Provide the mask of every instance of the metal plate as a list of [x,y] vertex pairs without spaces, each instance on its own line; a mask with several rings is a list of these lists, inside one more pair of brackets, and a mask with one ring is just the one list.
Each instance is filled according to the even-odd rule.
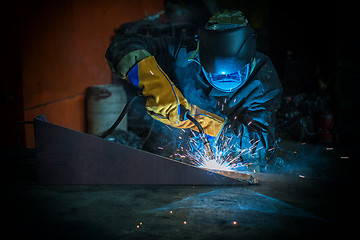
[[178,185],[240,185],[244,183],[241,181],[167,158],[157,155],[105,140],[92,135],[62,127],[54,124],[49,123],[44,115],[40,115],[34,119],[37,162],[38,183],[46,185],[63,184],[135,184]]

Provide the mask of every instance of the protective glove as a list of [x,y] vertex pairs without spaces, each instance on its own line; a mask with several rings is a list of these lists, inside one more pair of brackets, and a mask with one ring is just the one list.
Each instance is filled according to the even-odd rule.
[[163,123],[176,128],[190,128],[193,130],[198,131],[197,127],[189,120],[185,119],[181,116],[180,105],[181,105],[190,111],[190,115],[198,121],[203,128],[204,132],[208,135],[215,137],[219,134],[224,124],[225,120],[218,116],[189,103],[163,70],[160,67],[153,56],[150,56],[138,62],[129,72],[127,76],[127,80],[141,91],[144,96],[147,97],[146,104],[146,108],[151,117]]

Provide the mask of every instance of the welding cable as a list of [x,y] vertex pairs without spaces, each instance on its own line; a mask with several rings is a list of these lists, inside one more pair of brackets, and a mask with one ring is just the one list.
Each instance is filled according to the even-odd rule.
[[187,110],[185,113],[186,118],[196,125],[200,133],[200,136],[204,146],[205,153],[209,160],[213,160],[215,159],[213,150],[212,149],[211,145],[200,123],[189,114],[191,113]]
[[130,99],[127,103],[117,119],[111,127],[101,135],[100,134],[100,138],[105,138],[115,130],[115,129],[120,123],[125,115],[128,111],[128,109],[138,96],[139,95],[134,95],[134,96],[130,98]]
[[200,134],[204,136],[206,136],[206,135],[202,127],[199,122],[190,115],[190,111],[187,109],[182,105],[180,105],[180,120],[182,121],[186,119],[186,118],[192,122],[198,129]]
[[186,114],[186,118],[196,125],[196,126],[198,129],[201,135],[205,135],[204,131],[202,127],[198,121],[191,116],[189,115],[191,114]]

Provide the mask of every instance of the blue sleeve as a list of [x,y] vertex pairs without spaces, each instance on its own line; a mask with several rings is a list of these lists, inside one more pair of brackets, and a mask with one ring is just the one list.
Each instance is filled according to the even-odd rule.
[[139,85],[140,79],[139,81],[139,76],[138,72],[139,72],[138,68],[138,64],[136,64],[128,73],[128,78],[131,84],[137,88],[138,89],[140,89]]

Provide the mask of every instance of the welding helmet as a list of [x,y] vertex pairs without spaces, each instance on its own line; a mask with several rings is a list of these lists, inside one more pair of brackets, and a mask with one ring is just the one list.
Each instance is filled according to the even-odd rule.
[[[239,24],[239,22],[233,23],[233,16],[227,12],[226,16],[231,16],[230,19],[224,22],[218,21],[209,21],[207,25],[199,30],[199,58],[203,73],[210,84],[218,90],[225,92],[232,92],[242,87],[249,77],[254,67],[254,60],[256,49],[256,35],[254,30],[248,25],[247,20]],[[231,13],[239,14],[239,11]]]

